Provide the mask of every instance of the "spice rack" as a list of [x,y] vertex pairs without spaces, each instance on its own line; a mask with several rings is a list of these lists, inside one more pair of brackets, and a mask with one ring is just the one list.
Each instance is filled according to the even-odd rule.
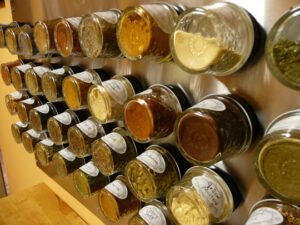
[[[125,59],[106,60],[100,59],[89,59],[77,57],[62,59],[63,63],[67,65],[75,65],[80,64],[87,68],[103,68],[115,74],[132,74],[144,80],[147,85],[159,83],[171,83],[178,82],[186,89],[189,95],[194,102],[198,102],[201,98],[209,94],[216,93],[222,94],[227,93],[235,93],[245,98],[253,107],[258,116],[263,128],[280,114],[300,107],[300,102],[292,101],[288,99],[295,99],[299,96],[298,92],[286,87],[277,81],[272,75],[267,67],[263,53],[265,42],[263,35],[257,38],[259,40],[256,52],[249,62],[240,70],[234,74],[229,76],[221,77],[190,75],[179,68],[175,63],[171,62],[159,64],[145,61],[131,62]],[[138,1],[120,0],[114,1],[94,0],[84,1],[78,0],[50,1],[14,0],[12,2],[13,20],[32,23],[40,19],[51,19],[61,16],[68,17],[81,16],[89,12],[93,12],[116,8],[123,9],[129,6],[134,5],[152,2],[154,1]],[[244,223],[252,205],[263,197],[265,193],[264,189],[259,183],[255,175],[253,167],[253,151],[251,150],[242,155],[225,161],[228,168],[239,182],[245,193],[245,203],[235,211],[231,219],[223,224],[230,225],[239,225]],[[257,21],[263,28],[267,34],[274,23],[289,7],[298,4],[298,0],[288,0],[284,1],[276,0],[256,0],[250,1],[244,0],[240,1],[234,0],[229,1],[243,7],[250,12]],[[63,179],[56,176],[53,166],[43,167],[38,164],[38,166],[88,208],[106,224],[112,224],[105,219],[99,211],[96,195],[88,199],[83,199],[74,188],[71,175]],[[216,1],[210,0],[188,0],[184,1],[174,0],[165,0],[168,2],[176,2],[181,3],[189,7],[193,7],[202,6]],[[126,224],[126,218],[119,223],[120,224]],[[172,136],[167,141],[173,141]]]

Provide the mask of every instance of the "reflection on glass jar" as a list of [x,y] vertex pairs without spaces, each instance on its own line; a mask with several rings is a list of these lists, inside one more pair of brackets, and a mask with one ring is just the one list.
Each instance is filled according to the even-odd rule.
[[41,96],[33,96],[32,98],[28,98],[17,103],[17,113],[19,117],[21,122],[25,123],[29,122],[29,111],[34,108],[39,106],[46,102],[44,98]]
[[272,73],[280,82],[289,87],[299,90],[300,88],[300,84],[299,73],[300,69],[299,62],[299,53],[300,49],[299,36],[300,33],[298,28],[300,24],[300,4],[291,8],[287,11],[280,17],[272,28],[268,36],[266,44],[266,58],[267,64]]
[[84,197],[88,197],[96,193],[107,184],[109,183],[109,178],[101,174],[97,168],[91,160],[90,162],[89,162],[82,166],[73,173],[73,181],[76,188],[79,193]]
[[29,129],[31,129],[31,126],[29,124],[25,124],[21,122],[16,122],[11,125],[11,132],[16,143],[22,143],[22,133],[28,130]]
[[18,102],[26,99],[29,98],[29,95],[25,92],[22,91],[22,92],[17,91],[6,95],[5,96],[5,101],[7,109],[11,115],[13,115],[17,113],[17,104]]
[[191,73],[205,73],[215,75],[227,75],[233,73],[242,67],[250,56],[254,43],[254,28],[250,17],[246,10],[234,4],[225,2],[220,2],[202,7],[190,9],[181,14],[174,30],[171,36],[170,41],[172,55],[176,63],[183,69]]
[[172,134],[175,122],[180,113],[190,105],[185,93],[181,86],[177,85],[165,85],[157,84],[151,86],[149,89],[134,96],[128,101],[126,103],[124,107],[124,121],[127,128],[135,140],[139,142],[148,142],[152,140],[165,137]]
[[174,224],[173,220],[170,216],[168,211],[165,205],[161,202],[157,200],[153,200],[145,205],[144,207],[140,209],[138,213],[129,220],[128,225],[172,225]]
[[18,22],[14,21],[9,24],[2,25],[1,23],[0,28],[0,48],[5,48],[6,46],[5,34],[6,30],[10,28],[14,28],[19,26]]
[[22,64],[21,60],[17,59],[19,60],[9,62],[7,63],[2,63],[1,66],[1,76],[4,82],[7,86],[11,84],[11,69],[16,66],[18,66]]
[[241,198],[241,193],[238,187],[229,174],[217,167],[211,167],[209,168],[197,166],[189,169],[183,177],[181,181],[170,189],[167,195],[167,199],[166,200],[169,211],[175,219],[177,225],[207,225],[224,222],[230,218],[235,208],[240,204]]
[[126,9],[118,24],[117,31],[117,39],[119,47],[125,57],[131,60],[138,60],[145,57],[160,62],[171,60],[171,56],[169,44],[169,36],[176,22],[179,13],[181,13],[183,9],[173,4],[167,3],[155,3],[153,4],[146,4]]
[[51,117],[60,113],[61,113],[67,109],[67,107],[65,103],[63,102],[57,102],[53,103],[47,102],[47,103],[34,108],[30,110],[29,115],[29,119],[33,129],[37,132],[40,132],[47,131],[47,120]]
[[257,225],[266,224],[270,225],[274,224],[279,225],[299,225],[300,223],[300,208],[294,205],[289,204],[276,199],[265,199],[258,202],[254,205],[250,211],[250,215],[245,225]]
[[102,82],[101,85],[95,85],[91,86],[87,96],[88,105],[92,115],[101,123],[105,123],[120,120],[122,120],[123,116],[124,103],[131,97],[136,93],[142,91],[142,86],[139,80],[133,76],[129,75],[124,76],[120,75],[116,75],[109,80]]
[[41,57],[41,55],[38,55],[38,50],[33,39],[33,29],[30,29],[32,30],[26,32],[22,31],[18,36],[19,55],[22,55],[25,59],[29,59],[34,58]]
[[137,156],[137,152],[135,144],[129,134],[125,129],[121,128],[115,128],[112,132],[108,134],[93,142],[92,147],[91,145],[92,151],[93,161],[103,175],[109,176],[118,172],[121,172],[129,161],[133,159]]
[[251,144],[253,137],[253,132],[257,130],[257,121],[254,114],[249,107],[245,104],[241,98],[234,97],[233,95],[210,95],[205,97],[197,104],[185,111],[178,119],[175,126],[176,141],[181,152],[189,161],[196,165],[210,165],[227,157],[246,151]]
[[65,100],[67,104],[70,109],[74,110],[87,107],[87,99],[88,89],[94,84],[101,84],[102,81],[109,79],[108,75],[104,70],[100,69],[95,70],[89,69],[79,73],[74,74],[71,76],[66,77],[63,81],[62,87]]
[[52,117],[48,119],[47,126],[49,134],[50,137],[55,144],[62,144],[67,142],[67,133],[69,128],[74,125],[78,123],[86,120],[90,115],[89,111],[85,109],[79,110],[78,110],[74,112],[73,111],[68,109],[64,112]]
[[116,38],[116,31],[117,23],[121,15],[121,11],[116,9],[111,9],[111,10],[100,12],[95,12],[87,15],[83,17],[80,23],[79,30],[79,36],[81,48],[85,55],[91,58],[101,57],[120,57],[121,53],[118,46]]
[[69,152],[69,148],[64,148],[66,149],[63,149],[54,154],[52,160],[55,167],[55,169],[58,175],[62,177],[66,176],[72,173],[77,169],[85,164],[90,161],[91,157],[90,156],[83,158],[76,158],[76,157],[70,150]]
[[30,129],[25,132],[23,132],[21,136],[22,136],[22,142],[25,149],[28,153],[30,153],[34,152],[35,148],[35,146],[38,142],[42,141],[42,140],[47,138],[47,133],[40,133],[42,134],[37,133],[32,129]]
[[5,40],[7,48],[11,54],[19,54],[20,52],[19,46],[18,43],[18,38],[19,34],[23,31],[24,32],[31,32],[32,28],[31,29],[30,25],[27,24],[21,27],[9,28],[5,31]]
[[280,199],[293,204],[300,204],[300,196],[299,187],[300,173],[299,169],[300,163],[300,129],[299,125],[300,119],[300,110],[293,110],[295,111],[290,111],[279,116],[270,123],[266,130],[263,138],[256,147],[256,156],[255,165],[258,176],[261,182],[270,193]]
[[81,19],[81,17],[72,17],[70,18],[61,18],[61,20],[55,25],[54,34],[54,38],[56,47],[60,55],[64,57],[68,57],[72,55],[80,55],[81,53],[81,49],[80,45],[78,32],[79,26]]
[[52,160],[54,153],[55,153],[61,150],[66,146],[62,145],[54,145],[54,143],[48,138],[45,139],[35,145],[35,154],[38,161],[41,165],[45,167],[49,165]]
[[19,91],[22,90],[26,90],[27,88],[25,82],[25,74],[26,70],[35,66],[35,64],[34,64],[30,62],[30,63],[20,65],[12,68],[11,71],[11,80],[13,85],[15,89]]
[[117,222],[122,218],[129,215],[135,214],[139,210],[140,206],[140,202],[131,192],[128,188],[128,184],[126,179],[123,175],[119,175],[115,180],[110,183],[100,190],[98,200],[101,210],[104,215],[108,219],[112,222]]

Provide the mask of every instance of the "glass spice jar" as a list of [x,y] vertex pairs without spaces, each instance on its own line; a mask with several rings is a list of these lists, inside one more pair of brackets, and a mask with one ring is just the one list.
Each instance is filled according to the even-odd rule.
[[47,102],[46,101],[43,97],[44,96],[33,96],[32,98],[28,98],[17,103],[17,113],[19,117],[21,122],[25,123],[29,122],[29,112],[30,110],[43,104]]
[[16,122],[11,125],[11,132],[16,143],[22,143],[22,133],[30,129],[31,129],[31,128],[30,124],[25,124],[21,122]]
[[155,84],[145,91],[138,94],[129,99],[125,104],[124,109],[124,123],[134,139],[139,142],[150,142],[151,140],[165,137],[169,135],[173,132],[174,125],[177,118],[181,112],[190,106],[188,99],[182,87],[178,85],[169,85]]
[[248,12],[242,8],[234,4],[226,2],[218,2],[213,4],[197,8],[188,9],[183,13],[180,16],[173,32],[170,38],[170,43],[172,55],[176,63],[184,70],[190,73],[204,73],[214,75],[226,75],[234,73],[244,65],[251,54],[255,38],[254,26]]
[[82,71],[82,68],[74,66],[71,67],[67,66],[63,66],[63,67],[58,69],[52,70],[43,74],[41,78],[41,85],[42,91],[47,99],[47,100],[51,102],[60,101],[64,99],[63,97],[62,84],[64,78],[75,73],[78,73]]
[[0,27],[0,48],[4,48],[6,47],[5,34],[6,30],[9,28],[15,28],[19,26],[18,22],[14,21],[8,24],[2,25]]
[[18,60],[13,61],[5,63],[2,63],[1,66],[1,75],[2,79],[7,86],[11,84],[11,72],[10,72],[13,67],[18,66],[22,64],[21,60],[18,59]]
[[132,194],[128,188],[128,184],[126,178],[122,175],[118,175],[115,180],[110,183],[100,190],[98,200],[100,207],[101,211],[106,218],[112,222],[118,222],[122,218],[135,214],[139,209],[141,205],[140,201]]
[[117,23],[122,13],[119,9],[112,9],[111,10],[100,12],[96,12],[89,14],[85,15],[82,19],[79,26],[79,37],[81,48],[83,52],[87,57],[93,58],[102,57],[100,58],[107,57],[112,58],[121,56],[121,53],[117,43],[116,35],[116,31]]
[[18,43],[18,38],[19,34],[23,31],[24,32],[31,32],[32,29],[30,25],[26,24],[26,25],[19,27],[21,26],[13,27],[15,28],[10,28],[6,29],[5,34],[5,40],[7,48],[11,54],[18,54],[20,53],[20,49]]
[[34,152],[35,148],[35,145],[39,142],[47,138],[47,134],[46,132],[42,133],[37,133],[32,129],[30,129],[22,133],[22,142],[25,149],[28,153],[30,153]]
[[33,29],[30,29],[32,30],[26,32],[22,31],[18,36],[19,55],[22,55],[23,58],[28,59],[37,58],[42,56],[40,55],[33,39]]
[[89,111],[85,109],[74,111],[68,109],[64,112],[52,117],[48,119],[47,126],[49,134],[50,137],[55,144],[62,144],[67,142],[67,135],[68,129],[72,126],[81,122],[85,121],[90,115]]
[[17,91],[6,95],[5,96],[5,101],[8,112],[12,115],[16,114],[17,112],[17,104],[18,102],[26,99],[30,97],[27,92],[21,91],[22,92]]
[[92,142],[98,139],[108,133],[112,131],[113,125],[111,124],[106,124],[102,125],[98,123],[92,118],[88,118],[88,119],[69,128],[67,133],[68,141],[70,146],[70,150],[78,157],[83,157],[91,153],[91,146]]
[[119,47],[125,57],[131,60],[138,60],[146,57],[152,60],[159,62],[169,61],[171,58],[169,43],[169,37],[179,15],[184,9],[172,3],[159,2],[161,3],[143,4],[139,6],[127,8],[120,19],[117,29],[117,39]]
[[299,54],[300,48],[299,35],[300,33],[298,27],[299,27],[300,15],[299,16],[300,9],[300,5],[298,4],[285,12],[276,22],[268,35],[266,43],[266,50],[265,52],[267,65],[274,77],[283,84],[291,88],[299,90],[300,88],[300,84],[299,73],[300,69],[299,62]]
[[11,71],[11,80],[13,85],[15,89],[19,91],[23,90],[27,90],[26,84],[25,81],[25,74],[26,70],[35,66],[36,66],[34,63],[30,62],[29,63],[23,64],[12,68]]
[[290,111],[280,115],[271,122],[266,129],[264,136],[260,142],[256,146],[255,168],[262,185],[274,196],[287,202],[293,204],[300,204],[300,196],[299,187],[300,173],[299,169],[300,163],[300,153],[299,149],[300,143],[300,129],[299,125],[300,119],[300,109],[296,110]]
[[133,140],[130,136],[128,132],[123,128],[117,127],[110,133],[93,142],[91,147],[93,160],[95,164],[102,174],[109,176],[114,174],[118,172],[122,172],[128,162],[133,159],[137,156],[137,151],[136,146]]
[[253,138],[253,133],[258,130],[257,121],[254,113],[242,99],[232,95],[223,95],[213,94],[205,97],[198,103],[182,113],[176,122],[174,131],[175,131],[177,144],[183,156],[192,163],[196,165],[210,165],[227,157],[246,151],[251,145]]
[[64,98],[67,104],[70,109],[74,110],[87,107],[87,101],[88,89],[94,84],[101,84],[102,81],[109,79],[108,75],[104,70],[100,69],[95,70],[89,69],[79,73],[74,74],[63,79],[62,87]]
[[89,197],[94,194],[95,194],[102,188],[109,183],[109,178],[101,174],[97,168],[94,164],[93,161],[89,161],[89,162],[85,164],[78,169],[73,173],[73,181],[75,186],[77,190],[81,195],[83,197]]
[[80,22],[81,21],[81,17],[72,17],[70,18],[61,18],[59,22],[55,25],[54,32],[54,39],[56,47],[60,55],[64,57],[68,57],[72,55],[81,55],[81,50],[78,31]]
[[131,97],[135,94],[143,90],[141,83],[138,79],[131,75],[117,75],[108,80],[103,82],[99,85],[94,85],[90,87],[87,97],[88,105],[90,111],[93,116],[101,123],[106,123],[123,119],[123,111],[124,103]]
[[173,225],[174,223],[172,218],[171,218],[169,213],[165,205],[161,202],[157,200],[153,200],[145,205],[144,207],[139,210],[139,212],[128,221],[128,225]]
[[30,110],[29,115],[29,119],[33,129],[37,132],[43,132],[47,131],[47,120],[51,117],[61,113],[65,111],[67,108],[66,104],[63,102],[56,102],[52,103],[48,102],[47,103],[34,108]]
[[199,166],[195,166],[188,170],[179,183],[170,188],[167,194],[166,201],[169,212],[175,220],[175,224],[182,225],[209,225],[223,222],[229,219],[235,208],[237,208],[240,203],[242,195],[236,183],[235,183],[230,175],[219,168],[214,166],[208,168]]

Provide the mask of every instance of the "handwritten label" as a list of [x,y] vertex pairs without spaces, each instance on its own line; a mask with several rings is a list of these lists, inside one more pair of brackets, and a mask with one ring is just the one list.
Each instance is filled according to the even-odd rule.
[[146,221],[148,225],[167,225],[166,219],[162,211],[157,207],[152,205],[148,205],[139,210],[139,215],[140,215],[142,219]]
[[81,170],[87,174],[91,176],[96,177],[99,173],[99,172],[98,168],[94,165],[93,161],[91,161],[86,164],[80,167],[80,171]]
[[32,129],[28,130],[27,133],[31,136],[35,138],[40,138],[40,134],[36,132]]
[[124,154],[126,151],[127,147],[126,142],[123,136],[118,133],[114,132],[111,133],[106,135],[101,138],[103,142],[104,142],[114,151],[119,154]]
[[65,19],[72,25],[76,28],[78,28],[81,20],[81,17],[74,17],[70,18]]
[[25,73],[27,69],[31,68],[33,67],[29,64],[23,64],[25,65],[20,65],[16,67],[18,70],[24,73]]
[[41,66],[36,66],[38,67],[34,67],[33,69],[36,74],[40,77],[46,72],[50,71],[51,70],[47,67]]
[[264,207],[263,207],[255,210],[251,215],[245,225],[277,225],[282,224],[282,223],[284,220],[283,216],[276,210],[272,208]]
[[55,116],[54,117],[56,120],[65,125],[70,125],[72,121],[72,118],[70,114],[71,113],[65,112],[62,113]]
[[278,121],[268,130],[266,134],[267,134],[280,130],[284,130],[289,129],[287,130],[292,130],[297,129],[295,130],[300,130],[300,116],[298,115],[294,115],[296,116],[292,116],[284,118]]
[[193,108],[199,108],[206,109],[214,111],[225,111],[226,109],[226,105],[225,107],[224,103],[219,100],[215,99],[206,99],[202,101],[193,106]]
[[17,99],[21,99],[22,97],[22,93],[17,91],[9,94],[12,98]]
[[166,164],[164,159],[162,155],[158,152],[154,150],[148,150],[136,157],[137,159],[145,164],[154,171],[158,173],[162,173],[164,172],[166,168]]
[[39,106],[35,108],[34,109],[39,112],[43,114],[45,114],[49,113],[50,109],[51,108],[47,105],[49,104],[46,104]]
[[67,149],[69,148],[64,148],[66,149],[63,149],[58,152],[62,157],[68,161],[73,161],[77,158],[76,157],[72,152]]
[[104,87],[109,94],[117,103],[122,105],[127,100],[128,96],[127,92],[126,87],[121,81],[117,80],[107,80],[109,81],[102,82],[103,87]]
[[51,73],[53,73],[57,75],[63,75],[65,73],[65,69],[64,68],[60,68],[58,69],[52,70]]
[[51,139],[47,138],[42,141],[40,142],[43,144],[50,147],[51,146],[55,145],[54,144]]
[[105,189],[106,189],[115,196],[120,199],[126,199],[128,195],[128,190],[126,186],[123,182],[119,180],[116,180],[112,182],[106,186],[105,185]]
[[92,83],[93,81],[93,76],[90,72],[86,71],[85,71],[71,75],[74,77],[86,83]]
[[35,100],[32,98],[31,98],[21,101],[23,103],[32,105],[33,103],[34,105]]
[[118,17],[116,13],[112,11],[108,11],[104,12],[100,12],[94,13],[94,14],[103,19],[107,22],[111,24],[116,24],[118,21]]
[[96,137],[98,132],[97,125],[91,120],[86,120],[76,125],[84,134],[91,138],[95,138]]

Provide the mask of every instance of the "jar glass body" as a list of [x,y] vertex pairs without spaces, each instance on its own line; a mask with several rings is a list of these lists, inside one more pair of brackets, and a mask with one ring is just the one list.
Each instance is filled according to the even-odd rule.
[[31,29],[26,32],[22,31],[18,36],[19,55],[21,55],[26,59],[31,59],[36,58],[42,56],[38,54],[38,50],[35,44],[33,37],[33,29]]
[[18,26],[14,28],[10,28],[5,31],[5,40],[7,48],[11,54],[18,54],[20,53],[20,49],[18,43],[18,37],[21,32],[31,32],[32,30],[31,26],[27,24],[25,25],[20,27]]
[[0,28],[0,48],[5,48],[6,46],[5,34],[6,30],[10,28],[14,28],[19,26],[18,22],[14,21],[9,24],[1,25]]
[[28,130],[29,129],[31,129],[31,126],[28,124],[24,124],[21,122],[16,122],[11,125],[11,132],[16,143],[22,143],[22,133]]
[[18,91],[6,95],[5,97],[5,101],[7,109],[11,115],[13,115],[17,113],[17,104],[18,102],[26,99],[29,98],[29,94],[28,96],[27,92],[18,92]]
[[33,96],[32,98],[28,98],[17,103],[17,111],[18,117],[19,117],[21,122],[25,123],[29,122],[29,112],[30,110],[43,104],[43,101],[37,96]]
[[13,67],[21,65],[21,60],[17,59],[19,60],[9,62],[7,63],[2,63],[1,66],[1,76],[4,82],[7,86],[11,84],[12,80],[11,82],[11,70]]
[[28,153],[30,153],[34,152],[35,148],[35,145],[39,142],[47,138],[47,133],[37,133],[32,129],[30,129],[22,133],[22,142],[25,149]]
[[23,64],[12,68],[11,71],[11,80],[13,85],[15,89],[19,91],[23,90],[27,90],[26,84],[25,81],[25,74],[26,70],[35,66],[33,63],[29,63],[25,64],[21,63]]

